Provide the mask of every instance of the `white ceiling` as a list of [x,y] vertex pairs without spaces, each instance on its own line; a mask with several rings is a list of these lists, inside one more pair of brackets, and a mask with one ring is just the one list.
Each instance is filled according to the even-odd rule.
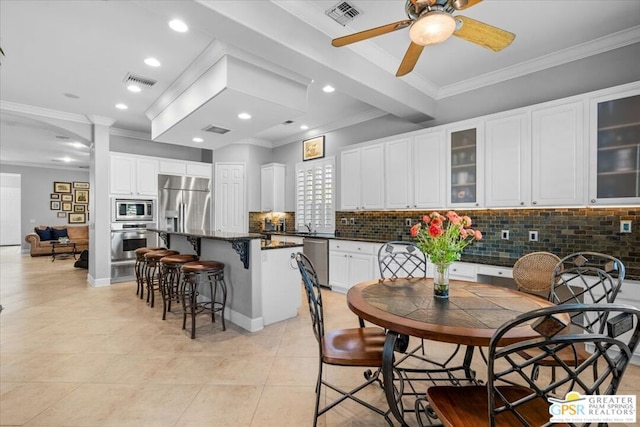
[[[409,43],[407,29],[341,48],[331,47],[330,39],[406,18],[403,0],[385,1],[349,0],[363,13],[344,28],[324,14],[336,1],[299,0],[247,1],[39,1],[1,0],[0,5],[0,44],[6,56],[0,58],[0,162],[53,165],[65,156],[75,157],[74,166],[88,164],[87,148],[72,149],[62,130],[20,117],[26,106],[82,115],[97,115],[113,118],[120,134],[152,135],[150,115],[176,93],[177,83],[193,76],[194,68],[213,43],[223,43],[245,57],[285,69],[309,81],[306,113],[294,118],[294,124],[264,123],[247,141],[268,146],[280,145],[387,114],[424,125],[436,115],[438,100],[640,41],[640,0],[546,0],[488,0],[458,13],[517,34],[513,44],[498,54],[453,36],[441,45],[426,47],[414,71],[401,79],[394,76]],[[122,80],[128,72],[157,80],[156,86],[136,94],[127,91]],[[187,34],[170,31],[167,22],[179,17],[191,27]],[[142,62],[148,55],[159,59],[163,66],[151,69]],[[338,89],[330,95],[320,90],[328,82]],[[120,101],[130,106],[124,112],[113,108]],[[198,146],[190,141],[176,140],[175,144]],[[307,124],[311,129],[301,132],[299,125]],[[204,143],[200,148],[215,148]],[[261,111],[251,112],[257,118]]]

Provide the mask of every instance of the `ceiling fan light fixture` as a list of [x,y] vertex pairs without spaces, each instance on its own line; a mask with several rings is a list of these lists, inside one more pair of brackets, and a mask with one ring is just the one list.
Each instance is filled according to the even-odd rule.
[[431,10],[424,14],[414,22],[412,24],[409,31],[409,36],[413,43],[422,46],[437,44],[446,40],[452,35],[456,28],[456,23],[454,18],[448,13],[437,10]]

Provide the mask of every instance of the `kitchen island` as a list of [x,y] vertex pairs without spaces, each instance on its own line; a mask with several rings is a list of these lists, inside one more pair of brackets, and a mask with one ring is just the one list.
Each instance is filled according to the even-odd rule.
[[[158,234],[167,247],[183,254],[197,254],[201,260],[214,260],[225,263],[225,278],[228,290],[225,318],[246,330],[252,332],[260,330],[267,324],[293,317],[297,314],[297,308],[300,304],[300,288],[299,273],[293,269],[289,261],[291,253],[301,250],[301,245],[272,242],[268,244],[262,243],[262,235],[255,233],[234,233],[197,229],[193,229],[177,232],[159,229],[151,229]],[[203,294],[204,299],[210,295]]]

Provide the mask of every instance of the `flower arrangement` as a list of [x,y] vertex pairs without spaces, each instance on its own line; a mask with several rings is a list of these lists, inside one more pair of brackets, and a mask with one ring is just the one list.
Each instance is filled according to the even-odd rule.
[[482,239],[482,232],[471,228],[472,222],[471,218],[467,216],[460,216],[454,211],[448,211],[445,216],[435,212],[423,216],[422,221],[415,224],[411,229],[411,235],[416,239],[416,244],[422,252],[428,255],[430,260],[436,267],[434,278],[435,285],[434,290],[437,297],[448,298],[448,267],[452,262],[459,260],[463,249],[474,241]]

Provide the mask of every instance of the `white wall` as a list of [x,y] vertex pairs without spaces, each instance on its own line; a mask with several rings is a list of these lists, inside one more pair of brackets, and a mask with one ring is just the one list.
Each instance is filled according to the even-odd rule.
[[21,231],[20,223],[21,219],[21,176],[17,174],[0,173],[0,245],[4,246],[9,245],[20,245],[21,239],[20,231]]
[[172,159],[211,163],[211,150],[195,148],[164,143],[160,143],[149,140],[138,139],[115,135],[110,135],[109,147],[110,151],[122,152],[126,153],[165,158]]

